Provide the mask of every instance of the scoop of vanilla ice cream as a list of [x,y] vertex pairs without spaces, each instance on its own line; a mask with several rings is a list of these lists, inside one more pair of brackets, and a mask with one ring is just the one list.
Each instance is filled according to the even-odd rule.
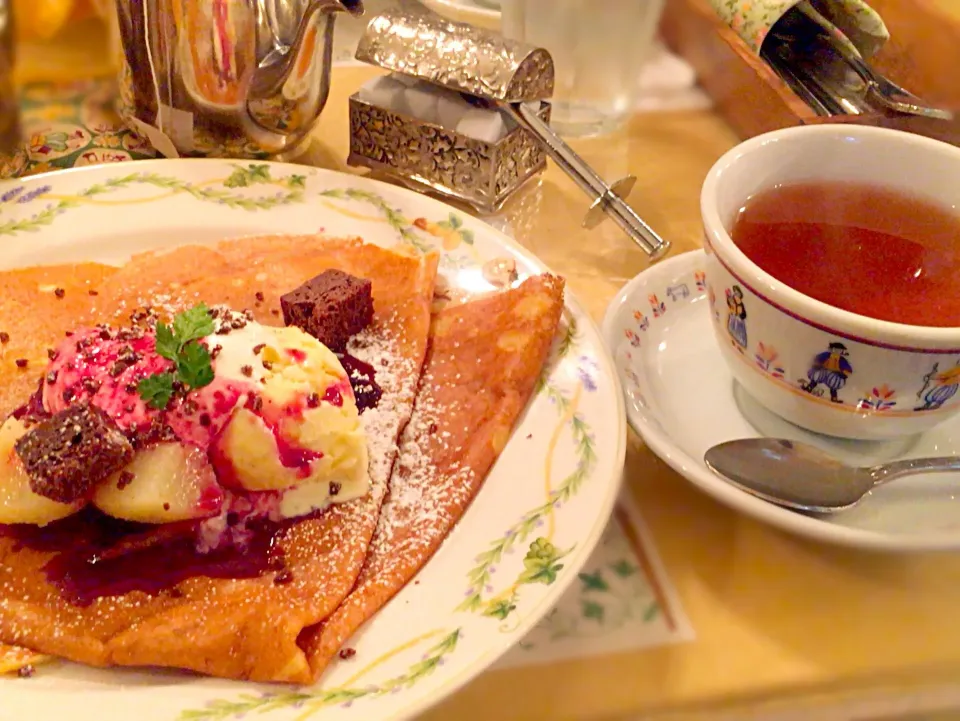
[[238,485],[249,491],[280,491],[280,514],[286,518],[303,515],[333,502],[348,501],[365,495],[369,489],[367,441],[347,374],[336,355],[316,339],[295,327],[276,328],[252,323],[225,336],[212,336],[206,340],[209,347],[221,346],[215,360],[216,377],[253,385],[245,403],[237,408],[215,442],[214,463],[222,482]]

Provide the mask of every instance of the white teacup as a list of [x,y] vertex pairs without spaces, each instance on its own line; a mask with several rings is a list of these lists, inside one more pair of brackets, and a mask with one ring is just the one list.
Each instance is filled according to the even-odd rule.
[[879,320],[836,308],[793,290],[760,269],[733,243],[730,232],[738,212],[752,195],[778,185],[822,180],[877,184],[955,208],[960,200],[960,148],[919,136],[892,130],[829,123],[775,131],[746,141],[725,154],[710,171],[701,190],[701,206],[707,255],[707,282],[714,328],[724,357],[737,381],[759,402],[787,420],[815,432],[855,439],[883,439],[915,434],[933,427],[960,409],[960,328],[910,326]]

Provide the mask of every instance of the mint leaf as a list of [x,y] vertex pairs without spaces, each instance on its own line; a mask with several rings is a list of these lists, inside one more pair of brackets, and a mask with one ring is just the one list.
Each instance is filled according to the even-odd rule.
[[169,360],[175,361],[179,350],[179,344],[172,331],[169,326],[163,323],[158,323],[156,329],[156,352],[162,357]]
[[175,378],[173,373],[167,372],[144,377],[137,385],[139,396],[150,406],[159,410],[166,408],[173,394],[173,386]]
[[203,302],[192,308],[176,315],[173,322],[173,332],[181,350],[189,341],[200,339],[213,333],[215,329],[214,322],[210,316],[207,307]]
[[194,341],[183,346],[177,358],[177,368],[181,382],[193,389],[199,388],[207,385],[213,381],[214,377],[210,353],[204,345]]

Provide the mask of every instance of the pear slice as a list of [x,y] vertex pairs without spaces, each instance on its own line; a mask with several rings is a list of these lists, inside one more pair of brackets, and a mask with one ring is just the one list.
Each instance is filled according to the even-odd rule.
[[112,517],[135,522],[159,524],[211,517],[220,513],[225,497],[206,455],[197,448],[176,443],[163,443],[140,451],[126,468],[110,477],[95,489],[92,500],[99,509]]

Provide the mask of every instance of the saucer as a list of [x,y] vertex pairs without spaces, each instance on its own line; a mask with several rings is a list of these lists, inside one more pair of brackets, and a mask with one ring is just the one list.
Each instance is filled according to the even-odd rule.
[[[702,459],[707,449],[720,442],[747,437],[781,437],[813,444],[849,464],[865,466],[912,457],[960,455],[960,417],[956,417],[923,434],[893,441],[850,441],[815,434],[790,424],[758,404],[735,382],[716,345],[705,281],[705,254],[700,250],[675,256],[644,271],[625,286],[608,307],[603,325],[604,337],[614,357],[625,396],[629,423],[657,455],[700,489],[731,508],[786,531],[823,542],[876,550],[908,551],[960,549],[960,472],[905,478],[874,490],[857,507],[834,515],[810,516],[780,508],[739,490],[709,470]],[[769,359],[758,358],[757,363],[769,363]]]

